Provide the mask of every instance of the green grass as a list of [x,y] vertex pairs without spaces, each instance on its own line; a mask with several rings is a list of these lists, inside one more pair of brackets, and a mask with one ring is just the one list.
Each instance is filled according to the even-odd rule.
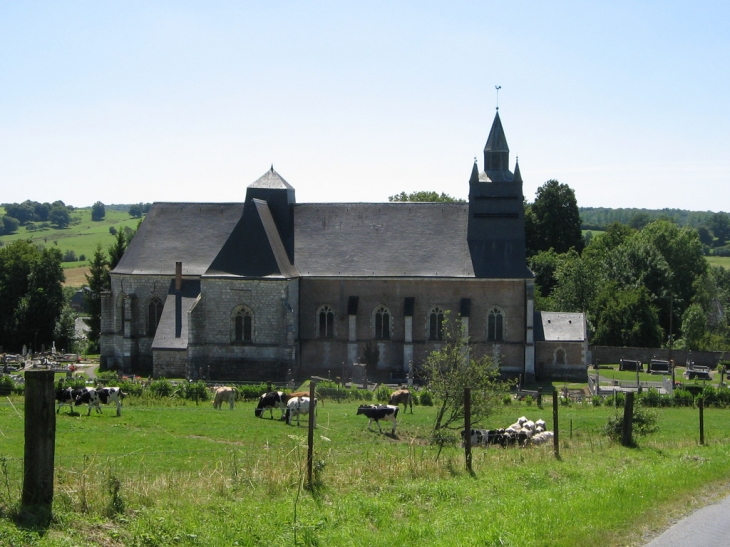
[[[434,416],[434,408],[416,406],[413,414],[402,414],[396,438],[366,430],[367,420],[355,414],[357,403],[326,402],[319,410],[315,440],[315,488],[302,489],[306,459],[306,429],[254,417],[254,403],[238,403],[234,411],[213,411],[211,403],[127,399],[121,418],[107,407],[102,415],[69,415],[67,406],[57,418],[54,521],[44,535],[24,532],[10,518],[21,489],[23,446],[23,398],[11,398],[0,403],[0,544],[50,546],[73,545],[336,545],[340,546],[445,545],[571,546],[644,544],[644,534],[660,528],[679,513],[701,503],[708,491],[719,494],[730,475],[725,456],[730,442],[726,410],[705,409],[706,446],[698,446],[697,409],[659,409],[660,433],[639,440],[639,448],[629,449],[610,443],[601,431],[613,408],[576,405],[560,408],[560,460],[554,457],[551,445],[521,449],[474,449],[473,476],[464,470],[463,450],[448,447],[436,461],[436,450],[425,441]],[[483,427],[506,426],[520,416],[545,419],[552,428],[552,409],[515,403],[502,407]]]
[[17,240],[31,240],[36,243],[46,246],[56,246],[64,253],[72,249],[78,257],[85,254],[86,261],[68,262],[63,263],[64,268],[73,268],[86,265],[100,242],[105,253],[113,243],[115,237],[109,232],[109,228],[113,227],[118,231],[128,227],[135,231],[140,219],[131,218],[127,212],[107,210],[104,220],[96,222],[91,221],[91,208],[75,209],[71,214],[72,224],[64,229],[57,229],[50,227],[29,232],[25,227],[20,227],[16,234],[0,236],[0,241],[5,245]]
[[721,266],[726,269],[730,269],[730,257],[710,256],[705,258],[707,258],[708,263],[714,266]]

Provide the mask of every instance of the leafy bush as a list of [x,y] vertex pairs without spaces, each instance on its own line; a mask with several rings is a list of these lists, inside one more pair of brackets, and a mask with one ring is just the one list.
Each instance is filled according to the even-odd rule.
[[10,376],[2,376],[0,379],[0,396],[5,396],[9,395],[13,392],[15,387],[15,383]]
[[730,389],[724,387],[720,388],[716,388],[712,386],[705,386],[702,395],[705,406],[711,407],[724,408],[730,406]]
[[530,395],[528,395],[524,397],[524,401],[528,406],[532,406],[534,403],[534,398]]
[[615,407],[619,408],[623,408],[625,405],[626,398],[625,393],[621,391],[617,391],[614,395],[614,399],[613,402]]
[[[658,421],[658,415],[656,411],[640,409],[635,408],[633,414],[632,435],[637,437],[644,436],[655,433],[659,430]],[[609,418],[604,430],[608,437],[615,441],[620,441],[622,436],[624,424],[624,418],[623,413],[617,413]]]
[[593,406],[601,406],[603,403],[603,399],[602,397],[598,395],[594,395],[591,400]]
[[433,406],[434,404],[433,397],[431,393],[427,391],[422,391],[424,392],[421,392],[419,397],[420,403],[421,405],[426,406]]
[[239,394],[239,399],[248,400],[255,400],[268,391],[268,384],[264,383],[258,384],[248,384],[236,386]]
[[120,389],[126,394],[130,396],[134,396],[138,397],[141,396],[144,390],[144,386],[142,384],[126,380],[119,384]]
[[502,396],[502,401],[505,406],[511,405],[513,401],[513,398],[511,394],[506,394]]
[[390,399],[391,390],[386,386],[381,386],[376,390],[375,397],[377,401],[386,402]]
[[164,378],[152,381],[150,386],[150,390],[154,396],[159,397],[170,397],[175,390],[173,384],[168,380]]
[[[210,397],[210,393],[205,382],[201,381],[195,382],[186,382],[180,385],[179,389],[177,391],[178,395],[188,400],[203,401],[207,401]],[[239,398],[240,396],[240,389],[239,391]]]
[[560,397],[559,400],[560,405],[566,407],[571,406],[571,401],[569,397]]
[[692,407],[694,403],[694,399],[693,395],[690,391],[683,389],[675,389],[672,395],[673,405],[677,407]]
[[117,372],[113,370],[104,371],[98,372],[96,376],[97,380],[100,384],[107,385],[116,385],[119,380],[119,376]]
[[644,406],[651,407],[655,408],[661,406],[661,396],[657,389],[649,388],[647,392],[642,394],[639,398],[637,402]]

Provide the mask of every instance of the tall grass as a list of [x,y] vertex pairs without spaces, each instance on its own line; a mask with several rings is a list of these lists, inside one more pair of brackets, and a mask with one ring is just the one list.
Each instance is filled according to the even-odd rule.
[[[639,440],[639,448],[629,450],[611,442],[602,431],[615,408],[575,404],[560,408],[560,460],[554,457],[551,446],[516,449],[473,449],[473,476],[466,472],[461,448],[448,447],[436,461],[436,450],[425,442],[434,418],[433,407],[418,407],[413,415],[401,415],[397,437],[366,431],[367,420],[355,415],[358,402],[329,403],[320,408],[315,432],[314,487],[304,488],[307,429],[253,416],[254,403],[237,403],[235,410],[213,410],[212,404],[170,399],[166,406],[130,396],[120,418],[110,409],[89,417],[62,411],[57,420],[54,522],[45,534],[23,531],[13,521],[22,484],[23,402],[19,397],[0,406],[0,544],[52,546],[69,545],[343,545],[497,545],[528,546],[629,545],[664,524],[676,511],[700,502],[697,494],[730,478],[725,459],[730,436],[726,431],[727,410],[705,409],[706,446],[699,446],[696,408],[658,408],[660,432]],[[552,409],[512,402],[481,427],[506,426],[520,416],[545,419],[552,428]]]

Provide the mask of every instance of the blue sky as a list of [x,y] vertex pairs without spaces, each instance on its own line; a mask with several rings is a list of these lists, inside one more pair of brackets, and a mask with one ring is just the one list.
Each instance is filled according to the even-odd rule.
[[272,166],[295,188],[298,202],[379,202],[400,191],[434,190],[465,198],[474,156],[483,169],[482,152],[495,111],[498,84],[500,113],[514,162],[518,155],[526,199],[533,201],[537,188],[553,177],[574,189],[579,206],[730,211],[730,33],[726,31],[730,8],[724,2],[438,2],[420,1],[316,2],[143,1],[2,2],[0,12],[0,202],[61,200],[72,205],[167,201],[235,202],[244,200],[246,187]]

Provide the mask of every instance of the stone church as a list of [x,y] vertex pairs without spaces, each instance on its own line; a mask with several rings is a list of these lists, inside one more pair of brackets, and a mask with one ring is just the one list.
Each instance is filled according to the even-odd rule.
[[204,378],[216,381],[279,381],[312,376],[349,377],[354,363],[377,359],[376,373],[383,378],[403,378],[443,342],[442,319],[460,317],[477,355],[489,354],[498,362],[502,375],[535,377],[533,277],[526,264],[522,181],[518,164],[509,170],[509,150],[498,111],[485,146],[482,172],[475,160],[469,181],[469,203],[296,203],[294,188],[272,168],[248,187],[244,203],[157,203],[152,206],[111,277],[111,290],[102,297],[101,365],[127,373],[173,378]]

